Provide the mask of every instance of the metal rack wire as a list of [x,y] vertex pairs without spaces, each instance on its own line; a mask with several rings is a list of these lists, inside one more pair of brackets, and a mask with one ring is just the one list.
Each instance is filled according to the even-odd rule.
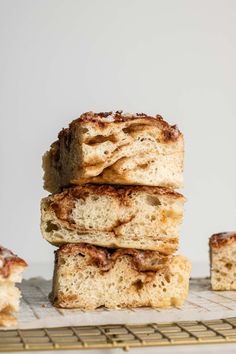
[[71,349],[92,349],[123,348],[125,351],[132,347],[168,346],[188,344],[199,344],[236,342],[236,318],[225,319],[210,321],[181,322],[167,323],[154,323],[135,325],[116,325],[86,326],[55,328],[46,328],[26,330],[0,330],[0,352],[44,350]]

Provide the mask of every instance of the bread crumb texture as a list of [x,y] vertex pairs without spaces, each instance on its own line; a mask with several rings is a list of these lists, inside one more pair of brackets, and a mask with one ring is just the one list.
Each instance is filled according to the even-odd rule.
[[183,211],[185,199],[182,195],[166,188],[138,186],[111,186],[85,185],[70,188],[61,193],[55,194],[43,199],[41,205],[41,228],[44,238],[53,244],[58,245],[65,243],[85,242],[106,247],[114,247],[135,248],[155,250],[168,254],[175,252],[178,247],[179,241],[179,232],[183,217]]
[[63,308],[78,308],[88,310],[92,310],[102,306],[109,308],[136,307],[149,306],[156,308],[165,308],[182,305],[188,293],[189,279],[191,268],[189,261],[184,256],[164,256],[156,252],[133,250],[106,250],[102,248],[84,244],[63,245],[56,253],[53,289],[51,296],[54,305]]

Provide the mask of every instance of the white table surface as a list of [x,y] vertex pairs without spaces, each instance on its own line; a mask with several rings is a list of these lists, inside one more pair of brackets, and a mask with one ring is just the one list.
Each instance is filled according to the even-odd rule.
[[[177,354],[194,353],[194,354],[201,353],[213,353],[215,354],[224,352],[230,354],[236,353],[236,343],[231,343],[227,344],[219,344],[197,345],[190,345],[167,347],[138,348],[131,348],[129,353],[134,354],[143,354],[141,353],[150,354],[156,354],[160,353],[162,354],[173,353]],[[32,277],[40,276],[46,279],[50,279],[52,276],[53,265],[49,263],[35,263],[30,265],[24,275],[24,278],[28,279]],[[70,354],[74,353],[89,354],[120,354],[125,352],[121,349],[104,349],[100,350],[77,350],[53,351],[27,352],[30,353],[39,353],[50,354],[55,353]],[[208,264],[198,263],[193,263],[192,277],[204,277],[209,276],[209,271]]]

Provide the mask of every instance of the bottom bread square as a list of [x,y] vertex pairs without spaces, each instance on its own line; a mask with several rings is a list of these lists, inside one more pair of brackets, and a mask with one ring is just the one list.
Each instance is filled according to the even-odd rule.
[[52,301],[55,306],[63,308],[78,308],[86,310],[92,310],[102,306],[109,308],[129,308],[149,306],[156,308],[165,308],[182,305],[188,293],[191,264],[184,256],[166,256],[154,251],[144,251],[133,249],[123,249],[111,250],[86,244],[65,244],[58,249],[55,253],[55,263],[53,285],[52,292],[50,296]]

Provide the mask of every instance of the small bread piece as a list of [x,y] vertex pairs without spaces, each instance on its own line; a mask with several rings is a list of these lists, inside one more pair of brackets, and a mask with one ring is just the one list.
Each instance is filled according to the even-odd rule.
[[182,195],[169,189],[155,187],[135,186],[84,185],[70,188],[61,193],[52,195],[42,200],[41,207],[41,228],[44,238],[54,245],[59,245],[65,243],[88,243],[105,247],[116,248],[132,248],[156,250],[165,254],[170,254],[176,251],[179,241],[179,230],[183,216],[183,207],[185,199]]
[[211,284],[213,290],[236,290],[236,232],[225,232],[212,235],[209,240],[210,254],[211,278]]
[[114,251],[86,244],[65,244],[55,252],[55,263],[52,294],[51,299],[55,306],[63,308],[78,308],[86,310],[92,310],[104,305],[107,308],[138,307],[149,306],[163,308],[182,305],[188,293],[189,281],[191,266],[189,262],[185,257],[179,256],[163,256],[157,252],[149,251],[143,251],[132,249],[119,249]]
[[22,273],[27,266],[27,263],[22,259],[17,256],[8,249],[1,246],[0,247],[0,285],[1,287],[1,282],[21,282],[22,278]]
[[19,310],[19,306],[21,294],[19,289],[15,285],[16,282],[21,282],[22,278],[22,273],[27,266],[27,264],[25,261],[14,254],[9,250],[1,246],[0,247],[0,326],[12,326],[16,324],[16,319],[12,313]]
[[50,150],[43,156],[44,180],[44,188],[50,192],[58,192],[69,185],[74,184],[96,183],[101,184],[143,185],[179,188],[183,186],[183,159],[184,151],[183,136],[176,126],[171,126],[158,115],[154,117],[143,114],[124,114],[120,111],[114,113],[110,112],[98,113],[88,112],[72,122],[67,129],[63,129],[58,136],[58,140],[52,144]]

